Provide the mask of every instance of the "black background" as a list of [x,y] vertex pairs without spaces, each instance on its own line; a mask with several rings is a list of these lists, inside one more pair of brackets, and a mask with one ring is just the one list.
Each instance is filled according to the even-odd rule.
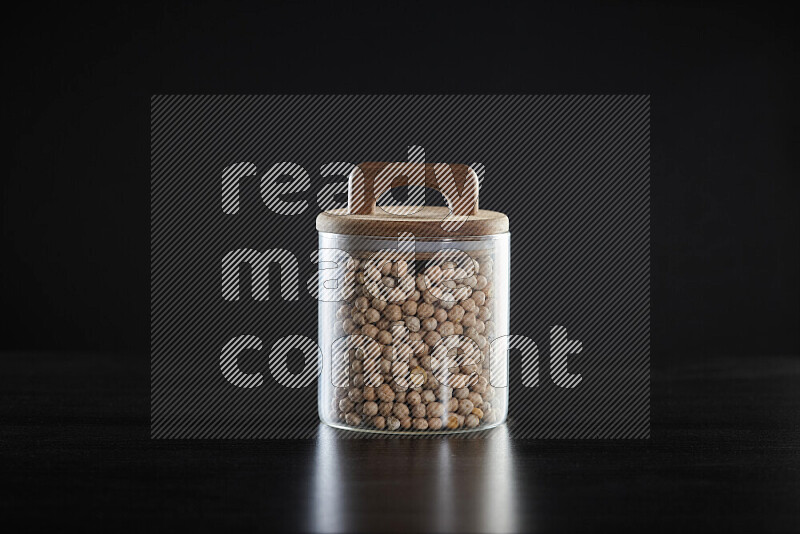
[[652,94],[652,440],[642,441],[524,441],[510,444],[524,529],[563,531],[610,530],[797,531],[798,353],[797,54],[794,20],[788,9],[765,3],[574,3],[532,4],[404,3],[396,10],[373,4],[180,3],[126,6],[97,2],[80,4],[27,3],[4,7],[4,126],[9,154],[2,187],[3,370],[0,391],[0,467],[4,488],[0,511],[24,511],[26,527],[57,520],[61,529],[72,518],[85,527],[105,522],[141,529],[248,526],[305,529],[323,499],[307,498],[321,463],[331,456],[347,476],[329,477],[330,495],[344,499],[351,528],[415,531],[410,496],[441,513],[425,492],[449,476],[448,488],[482,487],[481,480],[466,480],[482,460],[483,440],[340,440],[336,454],[326,453],[326,440],[281,442],[168,442],[149,439],[149,106],[152,93],[573,93]]
[[6,317],[2,347],[15,348],[144,351],[149,345],[148,296],[149,96],[168,93],[533,93],[652,94],[652,283],[653,353],[689,354],[700,351],[790,353],[798,348],[798,256],[797,163],[796,46],[790,13],[769,5],[629,3],[512,6],[498,3],[437,5],[416,2],[391,12],[378,3],[355,6],[339,3],[312,6],[290,3],[202,4],[129,7],[108,3],[19,7],[5,20],[10,42],[5,63],[7,90],[4,126],[11,135],[9,167],[3,182],[3,292]]

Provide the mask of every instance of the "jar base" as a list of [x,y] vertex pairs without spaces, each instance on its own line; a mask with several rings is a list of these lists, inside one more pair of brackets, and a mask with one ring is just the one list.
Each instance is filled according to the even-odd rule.
[[321,418],[321,422],[330,427],[355,433],[382,435],[423,437],[426,436],[437,436],[463,434],[474,433],[489,430],[505,424],[505,421],[498,422],[473,428],[462,428],[454,430],[447,429],[439,430],[382,430],[371,428],[359,428],[337,423],[326,421]]

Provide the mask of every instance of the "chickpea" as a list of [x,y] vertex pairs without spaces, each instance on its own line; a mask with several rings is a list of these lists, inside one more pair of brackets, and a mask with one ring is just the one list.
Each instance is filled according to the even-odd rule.
[[426,409],[426,405],[422,404],[418,404],[412,407],[411,412],[412,417],[417,418],[423,418],[427,416]]
[[406,262],[402,260],[398,260],[400,261],[395,262],[391,269],[391,274],[396,277],[403,277],[407,274],[408,267]]
[[[392,389],[388,384],[382,384],[377,390],[377,395],[380,400],[386,402],[392,402],[395,398],[395,393]],[[346,409],[342,411],[347,411]]]
[[434,402],[436,397],[434,393],[431,389],[426,389],[421,392],[420,397],[421,395],[421,402],[428,404]]
[[395,403],[392,414],[401,419],[408,417],[410,412],[408,406],[402,403]]
[[422,320],[426,319],[433,316],[435,311],[434,307],[428,302],[423,303],[418,305],[417,312],[417,317]]
[[414,429],[419,430],[426,430],[428,427],[428,423],[426,419],[422,418],[415,418],[413,421],[413,425]]
[[359,326],[364,326],[366,323],[366,319],[364,313],[358,311],[354,311],[352,314],[352,319],[355,325],[361,327]]
[[400,307],[395,304],[390,304],[392,305],[387,306],[383,313],[387,320],[392,321],[390,322],[398,321],[402,319],[402,311]]
[[479,408],[477,407],[473,409],[472,414],[479,418],[480,419],[482,418],[484,414],[482,410]]
[[456,412],[458,408],[459,404],[459,400],[457,398],[453,397],[447,401],[447,412]]
[[382,416],[388,416],[392,414],[394,404],[391,402],[382,402],[378,404],[378,413]]
[[475,302],[472,298],[468,298],[462,301],[461,300],[461,305],[465,312],[470,313],[475,313],[477,310],[477,306]]
[[362,334],[363,334],[371,338],[375,339],[378,333],[379,333],[379,329],[375,326],[370,324],[366,325],[362,328]]
[[375,416],[372,420],[372,422],[373,426],[377,429],[382,430],[384,429],[386,425],[386,421],[384,417],[382,416]]
[[396,392],[396,396],[395,401],[399,403],[404,403],[406,400],[406,394],[405,390],[401,390],[401,391]]
[[432,402],[427,405],[427,415],[431,417],[441,417],[444,413],[444,405],[439,402]]
[[399,429],[400,425],[400,420],[394,416],[390,416],[386,418],[386,425],[388,430],[393,431]]
[[442,418],[432,417],[427,420],[428,424],[428,428],[431,430],[439,430],[443,427]]
[[490,319],[492,314],[488,307],[484,306],[479,308],[478,318],[482,321],[486,321],[486,320]]
[[411,391],[406,396],[406,402],[412,407],[420,404],[422,401],[421,395],[415,391]]
[[415,316],[417,312],[417,303],[413,301],[409,300],[402,305],[402,313],[406,316]]
[[464,309],[461,305],[455,304],[450,310],[447,315],[449,320],[454,323],[458,323],[463,317],[465,313]]
[[421,324],[419,318],[411,316],[405,318],[405,325],[408,330],[412,333],[420,332]]
[[365,320],[368,323],[376,323],[380,318],[380,313],[377,309],[373,308],[369,308],[364,314]]
[[467,428],[474,428],[478,426],[479,422],[479,418],[476,415],[472,414],[468,414],[465,419],[465,423],[464,423]]
[[465,328],[469,329],[475,326],[477,319],[475,312],[468,312],[464,314],[464,315],[461,321],[461,325]]
[[467,399],[471,401],[475,407],[479,407],[483,404],[483,400],[482,396],[478,393],[474,391],[473,387],[473,391],[469,393]]
[[465,399],[467,398],[469,394],[469,390],[466,388],[457,388],[459,389],[455,389],[453,395],[456,399],[460,400]]
[[459,428],[460,427],[460,423],[458,418],[455,414],[451,414],[447,416],[446,421],[446,427],[449,429],[454,430]]
[[450,336],[454,334],[454,327],[453,323],[449,321],[445,321],[438,325],[437,331],[442,337],[446,337]]
[[422,330],[427,331],[432,331],[436,329],[438,325],[437,320],[432,317],[428,317],[422,321],[421,326]]
[[483,291],[477,290],[472,293],[471,299],[475,302],[477,306],[481,306],[485,305],[486,301],[486,295]]
[[458,413],[465,415],[470,414],[474,408],[473,404],[470,400],[465,398],[465,399],[459,401]]
[[363,388],[363,397],[365,401],[375,401],[377,398],[376,388],[374,387],[368,386]]
[[487,286],[488,282],[487,277],[483,275],[478,275],[476,278],[477,283],[476,284],[476,288],[477,290],[481,290],[485,288]]
[[447,311],[441,308],[439,308],[435,310],[433,317],[437,322],[438,323],[442,323],[446,321],[447,321],[448,315],[447,316]]
[[339,401],[338,406],[341,411],[346,413],[352,411],[356,404],[348,398],[343,398]]
[[366,311],[369,306],[369,302],[367,298],[363,296],[362,296],[355,299],[354,304],[355,308],[360,311]]
[[376,338],[377,342],[383,345],[388,345],[392,343],[392,335],[386,330],[382,330],[377,334]]
[[362,411],[364,415],[368,417],[375,416],[378,412],[378,407],[377,403],[370,401],[366,401],[362,406]]
[[360,425],[362,420],[360,416],[354,412],[351,412],[346,414],[345,419],[346,423],[352,426],[358,426]]
[[441,335],[435,331],[430,331],[424,336],[424,340],[427,345],[431,347],[435,346],[441,339]]

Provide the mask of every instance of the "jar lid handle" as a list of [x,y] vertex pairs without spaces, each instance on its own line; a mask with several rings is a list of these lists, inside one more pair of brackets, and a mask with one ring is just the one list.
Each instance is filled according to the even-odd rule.
[[393,188],[408,185],[425,186],[441,192],[448,204],[452,215],[478,215],[478,199],[479,187],[477,174],[470,166],[462,164],[403,162],[365,162],[358,165],[350,175],[348,187],[348,213],[352,215],[375,215],[377,201],[383,194]]

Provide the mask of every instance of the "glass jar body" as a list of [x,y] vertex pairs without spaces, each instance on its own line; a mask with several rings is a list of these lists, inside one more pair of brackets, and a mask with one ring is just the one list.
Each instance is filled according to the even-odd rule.
[[374,432],[427,433],[483,430],[505,422],[508,409],[508,359],[510,234],[474,237],[414,239],[406,234],[398,239],[319,233],[319,344],[323,358],[317,395],[320,420],[335,427]]

